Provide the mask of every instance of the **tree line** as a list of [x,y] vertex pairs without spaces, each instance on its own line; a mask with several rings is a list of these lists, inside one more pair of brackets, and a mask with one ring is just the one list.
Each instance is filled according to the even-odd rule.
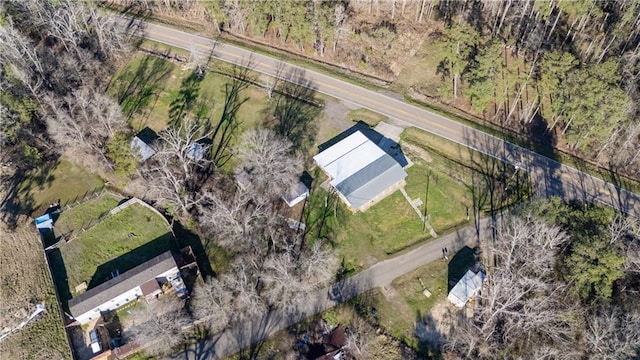
[[616,215],[611,209],[577,203],[564,203],[558,198],[534,202],[518,209],[507,217],[499,228],[495,239],[486,239],[485,257],[488,271],[486,284],[482,289],[471,317],[461,316],[449,333],[444,335],[441,342],[430,345],[454,357],[488,359],[501,357],[530,359],[551,358],[579,359],[589,357],[608,359],[636,358],[640,344],[640,315],[636,294],[638,290],[640,249],[640,228],[637,220]]
[[516,1],[441,1],[437,0],[343,1],[308,0],[304,1],[260,1],[218,0],[207,4],[162,2],[147,5],[150,10],[174,16],[197,17],[221,30],[250,37],[359,71],[366,71],[394,82],[409,57],[416,55],[424,43],[426,52],[437,54],[436,72],[441,75],[440,93],[427,91],[423,95],[466,109],[534,142],[550,141],[610,169],[635,177],[640,176],[640,159],[634,147],[639,142],[640,88],[638,78],[640,71],[640,2],[629,0],[603,1],[591,0],[569,1],[538,0]]

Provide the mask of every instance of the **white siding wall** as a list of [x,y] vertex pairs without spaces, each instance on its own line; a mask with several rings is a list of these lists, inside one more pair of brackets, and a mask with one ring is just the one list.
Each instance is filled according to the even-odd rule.
[[81,324],[85,324],[99,317],[101,312],[104,312],[117,309],[117,308],[137,299],[138,296],[142,296],[142,292],[139,286],[138,286],[120,295],[109,301],[104,303],[97,307],[75,318]]

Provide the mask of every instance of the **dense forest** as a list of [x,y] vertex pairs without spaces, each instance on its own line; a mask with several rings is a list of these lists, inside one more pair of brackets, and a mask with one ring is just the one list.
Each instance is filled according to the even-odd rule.
[[[223,0],[204,3],[169,0],[144,4],[149,10],[158,14],[199,21],[217,29],[388,80],[391,88],[419,100],[434,101],[453,106],[532,141],[558,147],[630,176],[640,176],[640,157],[636,151],[640,136],[640,2],[631,0],[603,1],[440,1],[436,0],[340,1],[257,1]],[[406,83],[406,76],[428,80]]]

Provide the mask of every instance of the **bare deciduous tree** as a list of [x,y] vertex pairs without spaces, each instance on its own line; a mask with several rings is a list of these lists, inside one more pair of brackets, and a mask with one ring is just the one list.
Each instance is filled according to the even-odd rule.
[[45,101],[55,115],[47,118],[48,131],[57,143],[69,149],[77,149],[104,157],[107,142],[117,132],[123,130],[126,126],[118,105],[111,97],[88,86],[84,86],[63,98],[62,102],[58,102],[55,97],[47,96]]
[[445,347],[468,357],[489,358],[497,351],[505,351],[516,354],[528,345],[530,350],[538,347],[567,354],[572,353],[571,342],[575,334],[576,326],[566,320],[574,317],[576,303],[569,297],[567,284],[555,278],[556,258],[560,246],[568,240],[568,236],[556,226],[550,225],[527,214],[507,218],[504,225],[498,232],[497,239],[488,246],[495,259],[495,266],[478,300],[479,306],[472,320],[463,320],[461,325],[448,338]]
[[196,178],[197,171],[205,168],[212,163],[208,158],[209,145],[197,141],[209,134],[203,132],[202,127],[189,117],[182,122],[168,128],[160,133],[160,148],[152,160],[147,162],[146,169],[141,173],[149,182],[148,195],[155,200],[162,203],[175,213],[185,215],[189,213],[193,207],[201,203],[207,198],[207,194],[201,190],[201,185]]
[[235,311],[232,307],[233,300],[233,296],[226,285],[229,281],[226,277],[221,281],[214,278],[210,278],[202,284],[196,286],[193,293],[191,305],[194,314],[197,321],[205,324],[210,331],[214,333],[222,330],[230,321]]
[[278,198],[284,194],[286,190],[294,184],[302,167],[301,159],[292,153],[292,143],[269,129],[258,129],[247,132],[244,136],[241,143],[237,150],[237,154],[240,164],[236,169],[236,176],[241,183],[246,182],[243,186],[251,189],[251,193]]
[[640,347],[640,313],[636,312],[625,314],[618,307],[604,308],[599,309],[595,316],[587,316],[588,325],[586,330],[585,339],[588,354],[593,357],[610,360],[619,359],[628,359],[635,358],[640,355],[639,351]]
[[184,308],[184,302],[177,298],[167,295],[160,299],[154,303],[146,303],[132,311],[133,320],[133,324],[128,331],[124,333],[125,337],[145,348],[145,351],[152,355],[159,355],[171,353],[172,349],[181,343],[185,340],[185,327],[190,324],[190,319]]

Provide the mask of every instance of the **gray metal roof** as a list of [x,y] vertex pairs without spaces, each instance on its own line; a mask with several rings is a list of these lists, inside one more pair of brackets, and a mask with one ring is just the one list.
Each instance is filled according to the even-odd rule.
[[137,136],[132,138],[132,139],[130,144],[131,148],[138,152],[140,156],[140,163],[145,161],[156,153],[154,149]]
[[403,168],[389,155],[385,154],[340,183],[336,185],[336,189],[344,195],[354,209],[358,209],[372,200],[381,193],[399,181],[403,180],[407,175]]
[[70,312],[74,316],[79,316],[85,313],[123,293],[143,284],[161,274],[173,268],[177,267],[176,263],[170,251],[168,251],[128,271],[93,288],[78,296],[71,299],[68,303]]

